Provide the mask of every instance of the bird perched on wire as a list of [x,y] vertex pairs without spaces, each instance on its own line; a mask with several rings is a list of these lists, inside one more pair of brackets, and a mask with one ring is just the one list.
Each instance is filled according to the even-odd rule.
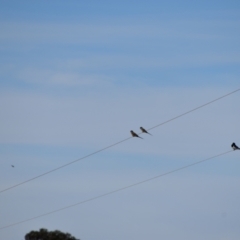
[[240,150],[240,148],[234,143],[232,143],[231,148],[232,146],[233,150]]
[[146,134],[153,135],[151,134],[150,134],[147,130],[142,127],[140,127],[140,128],[143,133],[148,133]]
[[142,137],[138,136],[139,135],[134,132],[134,131],[131,130],[130,132],[132,136],[133,137],[137,137],[142,139],[144,138],[140,138]]

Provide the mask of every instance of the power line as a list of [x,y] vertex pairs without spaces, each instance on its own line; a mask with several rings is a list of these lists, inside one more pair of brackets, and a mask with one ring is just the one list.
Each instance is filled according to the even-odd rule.
[[239,91],[240,89],[238,89],[234,91],[222,96],[211,101],[197,107],[184,113],[177,116],[166,121],[152,127],[147,130],[151,130],[165,124],[177,119],[188,114],[197,110],[213,103],[226,97],[235,93]]
[[140,185],[144,183],[149,182],[154,180],[171,174],[185,169],[193,166],[210,160],[230,153],[231,152],[233,152],[233,150],[231,150],[226,152],[218,154],[214,156],[198,161],[184,166],[167,172],[156,176],[155,177],[149,178],[139,182],[123,187],[109,192],[83,201],[57,209],[40,215],[30,218],[14,223],[0,227],[0,230],[11,227],[17,225],[43,217],[57,212],[62,211],[66,209],[74,207],[91,201],[96,200],[115,193],[134,187]]
[[92,153],[85,156],[76,160],[70,162],[53,169],[29,179],[12,186],[7,188],[0,191],[0,193],[4,192],[17,187],[26,183],[34,180],[43,176],[51,173],[67,166],[84,159],[96,154],[105,150],[121,143],[128,140],[133,137],[129,137],[129,138],[123,140],[108,146]]
[[[75,160],[67,163],[58,167],[41,174],[14,185],[9,187],[2,190],[0,190],[0,193],[2,193],[19,186],[44,176],[72,164],[87,158],[101,152],[113,147],[128,140],[132,138],[133,137],[129,137],[125,139],[110,145],[106,147],[96,151],[92,153]],[[239,91],[240,91],[240,88],[233,91],[222,96],[204,104],[197,107],[184,113],[170,119],[166,121],[156,125],[146,130],[148,130],[148,131],[163,125],[168,123],[177,119],[193,112],[197,110],[213,103],[224,98],[233,94]],[[138,133],[141,134],[143,133]]]

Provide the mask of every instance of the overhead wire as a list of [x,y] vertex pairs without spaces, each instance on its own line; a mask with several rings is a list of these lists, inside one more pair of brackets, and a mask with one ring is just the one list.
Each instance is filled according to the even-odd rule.
[[74,207],[88,202],[96,200],[121,191],[143,184],[147,182],[149,182],[171,174],[185,169],[193,166],[210,160],[230,153],[234,151],[232,150],[230,150],[202,160],[183,166],[175,169],[158,175],[141,181],[115,190],[97,196],[66,206],[49,212],[33,217],[14,223],[10,224],[0,227],[0,230],[7,228],[9,228],[20,224],[34,220],[48,215]]
[[[82,160],[101,152],[120,144],[132,138],[132,136],[127,138],[110,145],[101,149],[91,153],[73,161],[67,163],[55,168],[38,175],[16,184],[1,190],[0,189],[0,193],[2,193],[17,187],[21,185],[25,184],[36,179],[44,176],[51,173],[68,166]],[[221,96],[211,101],[197,107],[186,112],[161,123],[156,125],[152,127],[147,129],[148,131],[168,123],[186,115],[193,112],[197,110],[213,103],[231,95],[239,91],[240,91],[240,88]],[[143,133],[138,133],[141,134]]]
[[184,113],[170,119],[154,126],[146,130],[148,130],[148,131],[153,129],[170,122],[184,116],[197,110],[213,103],[220,100],[237,92],[240,90],[240,88],[238,89],[236,89],[236,90],[229,93],[213,100],[197,107]]

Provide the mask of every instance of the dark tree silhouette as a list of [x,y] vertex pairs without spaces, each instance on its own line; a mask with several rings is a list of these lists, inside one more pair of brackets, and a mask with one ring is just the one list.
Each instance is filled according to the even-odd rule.
[[25,236],[25,240],[81,240],[72,236],[68,233],[64,233],[58,230],[53,231],[49,231],[46,229],[41,229],[38,231],[32,231],[26,234]]

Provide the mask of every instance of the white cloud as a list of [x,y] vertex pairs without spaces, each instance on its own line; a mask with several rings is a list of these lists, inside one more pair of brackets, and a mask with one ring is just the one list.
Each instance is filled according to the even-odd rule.
[[64,86],[74,87],[79,86],[77,87],[86,86],[95,86],[107,84],[110,80],[109,78],[103,75],[86,74],[74,73],[74,72],[47,70],[41,69],[36,69],[30,68],[32,69],[26,69],[19,72],[21,73],[17,74],[18,79],[19,78],[23,81],[28,83],[35,84],[54,86],[61,86],[66,87]]

